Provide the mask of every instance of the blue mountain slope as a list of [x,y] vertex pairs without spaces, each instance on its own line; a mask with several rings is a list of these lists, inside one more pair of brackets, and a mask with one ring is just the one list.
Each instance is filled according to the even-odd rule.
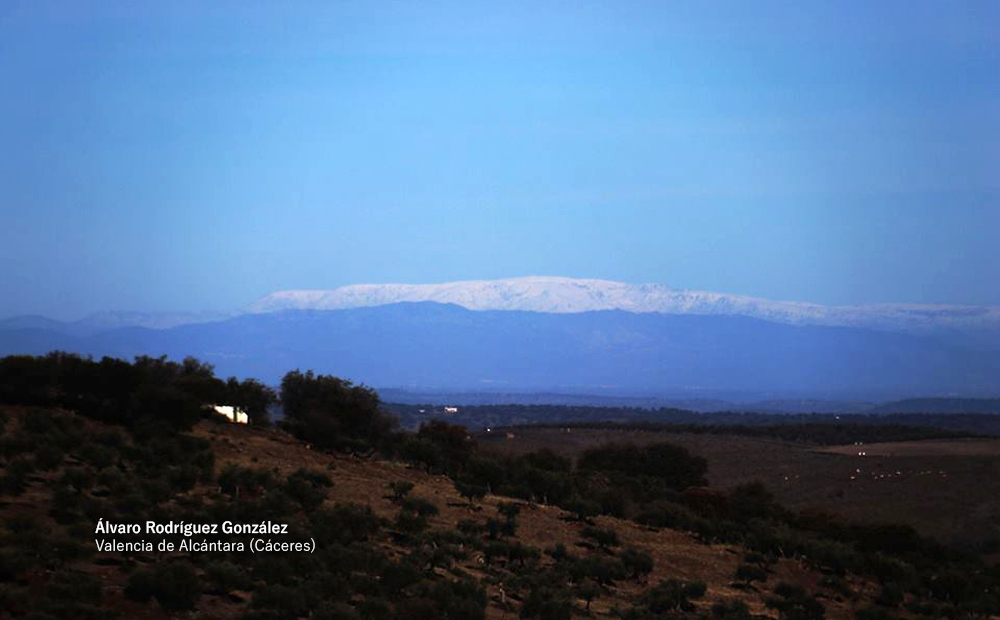
[[220,375],[255,376],[274,383],[289,368],[310,368],[378,386],[471,389],[489,388],[531,390],[566,388],[669,393],[705,393],[740,390],[777,395],[788,394],[892,396],[937,393],[988,394],[1000,391],[1000,353],[975,351],[923,337],[855,328],[785,325],[745,317],[643,314],[614,311],[556,314],[509,311],[471,311],[455,306],[425,302],[331,311],[291,311],[241,316],[226,321],[185,325],[167,329],[123,328],[77,339],[44,330],[0,330],[0,353],[40,353],[55,347],[95,355],[194,355],[215,365]]

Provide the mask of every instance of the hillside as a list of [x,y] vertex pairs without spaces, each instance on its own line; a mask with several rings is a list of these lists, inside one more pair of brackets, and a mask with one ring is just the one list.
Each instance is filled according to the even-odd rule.
[[[505,454],[472,437],[464,427],[428,420],[414,432],[399,432],[374,391],[336,377],[292,370],[283,377],[279,394],[254,380],[222,380],[197,359],[91,360],[59,353],[47,356],[0,358],[0,472],[0,616],[19,618],[158,618],[171,615],[258,620],[334,619],[471,620],[517,616],[526,619],[619,618],[626,620],[743,620],[754,617],[788,620],[996,617],[1000,612],[1000,569],[979,557],[926,538],[905,524],[859,523],[785,505],[761,481],[719,479],[710,461],[676,441],[595,442],[568,457],[559,455],[560,441],[545,441]],[[251,426],[231,424],[205,403],[229,403],[246,411]],[[285,417],[277,429],[269,427],[268,407],[280,395]],[[505,433],[501,442],[525,441]],[[868,438],[875,427],[857,427]]]
[[[485,523],[505,500],[521,507],[517,522],[516,542],[539,551],[563,544],[573,553],[603,557],[609,554],[592,548],[580,534],[588,525],[558,508],[489,495],[470,508],[446,476],[430,475],[400,462],[320,452],[280,431],[204,421],[193,429],[192,437],[208,442],[215,457],[215,475],[234,465],[268,471],[280,480],[303,468],[327,474],[333,483],[324,502],[325,507],[353,504],[365,507],[389,525],[397,520],[401,506],[392,500],[387,484],[403,480],[415,485],[409,495],[430,501],[439,511],[428,519],[424,538],[447,533],[459,540],[458,524],[470,521]],[[573,604],[578,613],[592,617],[616,617],[613,608],[626,609],[647,586],[673,577],[707,584],[706,594],[695,601],[695,608],[707,609],[714,603],[741,600],[755,613],[768,614],[764,602],[777,582],[798,583],[822,595],[828,619],[853,618],[853,611],[875,596],[876,584],[853,576],[847,580],[853,596],[847,600],[833,589],[822,587],[823,574],[791,559],[780,559],[768,567],[768,582],[746,590],[732,579],[745,551],[734,545],[704,544],[691,534],[665,528],[650,528],[612,517],[594,517],[590,523],[617,531],[621,547],[634,547],[651,555],[654,569],[643,580],[618,579],[590,605],[590,614],[584,614],[585,601],[578,600]],[[125,596],[130,574],[166,562],[191,561],[202,580],[219,569],[211,552],[200,555],[139,553],[124,559],[120,553],[93,552],[93,522],[61,515],[55,507],[61,492],[58,482],[87,463],[70,452],[63,463],[30,476],[26,491],[18,497],[5,497],[0,505],[6,550],[16,528],[42,527],[49,538],[75,548],[70,557],[57,560],[58,571],[33,571],[26,582],[33,591],[51,593],[55,579],[72,575],[77,583],[96,578],[101,594],[93,599],[95,608],[117,611],[128,618],[159,618],[165,615],[155,603],[139,604]],[[486,618],[515,617],[523,604],[515,588],[508,584],[505,605],[500,583],[511,580],[515,571],[504,563],[485,567],[480,561],[483,553],[471,548],[427,573],[433,580],[467,578],[486,586]],[[249,610],[252,595],[245,587],[219,590],[206,583],[206,590],[196,601],[199,617],[235,618]],[[240,503],[215,484],[199,483],[162,503],[164,514],[182,515],[196,506]],[[370,547],[386,557],[400,559],[420,555],[422,544],[401,542],[392,525],[381,527],[369,537]],[[16,434],[37,411],[5,407],[6,437]],[[90,501],[100,498],[113,499],[99,475],[95,485],[82,487]],[[84,422],[85,434],[97,437],[115,430],[99,423]],[[16,598],[17,586],[7,585],[3,595]],[[553,562],[545,554],[538,559],[543,567]],[[17,604],[4,607],[17,618]],[[114,521],[129,521],[120,513]]]

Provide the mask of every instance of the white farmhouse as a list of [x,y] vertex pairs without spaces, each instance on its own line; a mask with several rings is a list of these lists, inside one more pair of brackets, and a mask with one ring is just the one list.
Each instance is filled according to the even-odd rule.
[[224,416],[232,423],[247,424],[249,423],[249,419],[248,414],[238,407],[227,405],[212,405],[211,407],[215,412]]

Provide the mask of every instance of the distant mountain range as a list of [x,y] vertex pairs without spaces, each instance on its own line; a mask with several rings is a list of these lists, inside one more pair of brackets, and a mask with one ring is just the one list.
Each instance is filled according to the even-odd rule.
[[79,336],[43,328],[0,329],[0,352],[40,354],[55,349],[129,358],[139,354],[198,357],[215,365],[221,375],[254,376],[275,384],[286,370],[301,368],[336,374],[369,385],[417,390],[587,393],[622,396],[644,394],[689,399],[727,399],[730,394],[754,395],[755,400],[803,399],[880,401],[919,395],[993,396],[1000,376],[1000,352],[975,350],[927,336],[847,327],[784,324],[745,317],[634,313],[614,310],[564,314],[511,311],[472,311],[453,305],[422,302],[340,310],[296,310],[244,315],[216,322],[188,324],[162,329],[123,327]]
[[72,322],[62,322],[38,316],[20,316],[0,320],[0,329],[33,328],[48,329],[80,335],[121,327],[167,328],[186,324],[222,321],[246,314],[260,314],[286,310],[338,310],[378,306],[407,302],[431,302],[456,305],[474,311],[495,310],[566,314],[605,310],[618,310],[636,313],[742,316],[795,325],[847,326],[924,333],[989,335],[991,341],[1000,344],[1000,306],[888,304],[833,306],[793,301],[775,301],[761,298],[710,292],[674,289],[660,284],[630,284],[606,280],[540,276],[519,278],[427,284],[359,284],[324,290],[290,290],[271,293],[243,308],[226,312],[162,313],[107,311]]
[[639,313],[742,316],[789,324],[865,327],[906,331],[933,332],[943,330],[1000,330],[1000,307],[980,306],[889,304],[849,306],[831,306],[802,302],[776,301],[753,297],[698,291],[678,290],[657,284],[636,285],[604,280],[555,277],[525,277],[510,279],[415,285],[395,284],[345,286],[330,290],[304,290],[282,291],[268,295],[249,306],[250,312],[271,312],[281,310],[327,310],[369,307],[405,302],[433,302],[457,305],[470,310],[501,310],[552,313],[575,313],[604,310],[620,310]]
[[245,309],[227,313],[153,314],[112,312],[68,323],[35,316],[0,320],[0,354],[42,354],[54,349],[130,358],[138,354],[198,357],[215,365],[220,375],[254,376],[274,384],[289,369],[308,368],[407,393],[557,394],[581,405],[584,399],[611,399],[640,406],[673,406],[699,410],[719,410],[735,404],[763,411],[867,411],[875,402],[921,396],[997,396],[1000,392],[1000,310],[991,307],[891,305],[835,307],[670,289],[659,285],[631,285],[600,280],[536,277],[507,280],[459,282],[435,285],[357,285],[326,291],[287,291],[270,294]]
[[123,327],[145,327],[155,329],[163,329],[188,324],[220,321],[244,314],[244,311],[163,313],[107,311],[93,314],[77,321],[60,321],[36,315],[23,315],[0,320],[0,330],[39,329],[80,336]]

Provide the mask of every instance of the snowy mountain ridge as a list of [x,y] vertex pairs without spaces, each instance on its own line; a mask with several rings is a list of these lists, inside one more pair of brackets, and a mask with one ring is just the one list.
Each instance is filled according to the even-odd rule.
[[291,290],[272,293],[251,304],[249,312],[261,313],[289,310],[330,310],[378,306],[403,302],[432,302],[454,304],[470,310],[510,310],[549,313],[575,313],[603,310],[620,310],[639,313],[648,313],[747,316],[786,324],[848,326],[911,331],[1000,329],[1000,307],[979,306],[894,304],[831,306],[805,302],[774,301],[761,298],[710,292],[674,289],[660,284],[629,284],[615,281],[544,276],[531,276],[511,279],[463,281],[435,284],[365,284],[345,286],[329,290]]

